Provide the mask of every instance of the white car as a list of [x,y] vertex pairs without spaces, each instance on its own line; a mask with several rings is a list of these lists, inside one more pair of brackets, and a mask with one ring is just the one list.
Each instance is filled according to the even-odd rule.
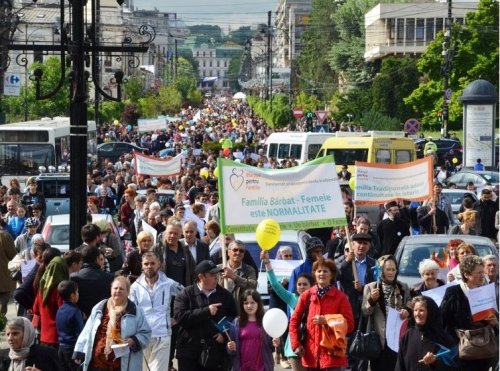
[[[245,243],[246,250],[247,250],[258,268],[258,291],[261,295],[265,304],[267,305],[269,301],[269,296],[267,282],[267,276],[265,268],[260,259],[261,250],[256,241],[256,237],[255,233],[236,233],[235,235],[236,239]],[[296,231],[289,230],[285,231],[281,231],[280,241],[269,252],[270,259],[275,259],[278,249],[284,245],[291,246],[293,253],[293,260],[304,261],[306,256],[305,245],[305,241],[310,237],[305,231]],[[220,246],[217,241],[210,246],[210,256],[215,262],[220,255]]]
[[[62,252],[68,251],[70,240],[69,236],[70,232],[70,227],[69,223],[70,219],[70,214],[62,214],[58,215],[52,215],[47,217],[42,232],[45,241],[53,247],[57,248]],[[112,233],[119,235],[118,230],[112,216],[108,214],[92,214],[92,221],[94,222],[98,220],[105,219],[110,227]]]

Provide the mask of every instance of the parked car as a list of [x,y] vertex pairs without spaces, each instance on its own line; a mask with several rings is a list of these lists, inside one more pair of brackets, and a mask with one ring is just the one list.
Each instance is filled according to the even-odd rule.
[[479,236],[463,235],[432,235],[415,235],[404,237],[396,249],[395,256],[398,263],[398,279],[406,283],[411,287],[422,281],[418,269],[418,265],[423,259],[430,258],[433,252],[440,259],[444,261],[443,251],[449,240],[457,238],[461,239],[468,243],[471,243],[475,248],[478,256],[485,256],[491,254],[498,256],[498,252],[493,242],[488,238]]
[[[432,142],[436,143],[437,149],[437,155],[440,162],[447,153],[452,149],[456,152],[456,156],[459,161],[458,163],[462,163],[462,146],[459,140],[454,139],[440,138],[432,138]],[[431,138],[423,138],[415,140],[417,158],[423,158],[425,154],[424,149],[425,145],[429,142]]]
[[465,196],[472,198],[474,202],[478,201],[478,197],[474,192],[468,191],[464,189],[443,189],[442,192],[447,198],[450,202],[454,216],[455,217],[453,223],[458,224],[459,223],[457,217],[463,200]]
[[38,187],[37,189],[44,194],[46,203],[46,216],[64,214],[68,214],[70,211],[70,203],[69,199],[70,195],[70,177],[69,173],[43,173],[36,177]]
[[[70,232],[70,228],[69,224],[70,218],[70,214],[61,214],[59,215],[54,215],[47,217],[42,232],[45,241],[53,247],[57,248],[63,252],[69,250],[69,246],[70,240],[69,236]],[[119,235],[118,229],[111,215],[107,214],[92,214],[92,221],[94,222],[98,220],[105,219],[110,227],[112,234]]]
[[137,151],[146,154],[150,153],[147,148],[143,148],[131,143],[123,142],[108,142],[97,145],[97,155],[98,163],[105,159],[108,159],[113,162],[117,162],[122,155],[132,153],[133,151]]
[[443,183],[447,185],[450,183],[455,183],[457,187],[465,189],[468,182],[472,181],[477,189],[483,188],[487,183],[491,183],[493,185],[498,185],[499,181],[499,173],[492,171],[476,171],[468,169],[464,169],[447,178]]
[[[261,250],[256,240],[255,233],[236,233],[235,235],[236,239],[245,243],[246,250],[249,252],[259,270],[258,275],[258,286],[257,288],[263,299],[265,304],[267,305],[269,301],[269,296],[267,282],[267,276],[265,268],[260,259]],[[280,240],[275,247],[269,250],[270,259],[275,259],[279,248],[284,245],[291,246],[293,253],[293,260],[304,261],[306,256],[305,247],[305,241],[310,237],[305,231],[294,231],[289,230],[281,232]],[[220,253],[220,246],[217,241],[210,246],[210,255],[213,260],[216,260]]]

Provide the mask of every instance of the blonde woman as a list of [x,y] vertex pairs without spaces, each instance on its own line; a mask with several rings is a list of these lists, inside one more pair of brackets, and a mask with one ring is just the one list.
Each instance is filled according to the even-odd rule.
[[477,210],[466,210],[458,215],[458,219],[460,224],[453,226],[450,230],[450,234],[461,235],[476,235],[476,231],[475,229]]

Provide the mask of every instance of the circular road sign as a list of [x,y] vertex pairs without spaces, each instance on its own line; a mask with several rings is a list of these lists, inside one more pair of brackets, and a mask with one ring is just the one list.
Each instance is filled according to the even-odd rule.
[[404,125],[404,130],[409,134],[413,134],[417,133],[420,129],[420,124],[418,120],[411,118],[407,120]]

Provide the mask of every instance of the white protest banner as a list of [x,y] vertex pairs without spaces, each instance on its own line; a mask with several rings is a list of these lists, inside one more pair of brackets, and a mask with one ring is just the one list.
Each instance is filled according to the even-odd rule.
[[144,231],[151,233],[153,237],[153,241],[154,245],[156,243],[157,235],[158,233],[156,229],[149,224],[143,220],[141,224]]
[[172,159],[168,160],[155,158],[155,157],[144,155],[138,152],[134,152],[136,174],[139,175],[164,176],[171,176],[180,174],[182,170],[181,165],[182,160],[181,155],[178,155]]
[[401,329],[405,320],[401,319],[400,312],[390,307],[389,306],[387,314],[386,333],[387,346],[394,351],[398,353],[399,347],[399,342],[401,334]]
[[294,230],[347,225],[339,183],[332,156],[326,156],[289,169],[272,170],[259,168],[220,158],[218,160],[218,180],[220,199],[220,210],[221,228],[224,233],[249,232],[255,232],[257,226],[263,219],[271,218],[278,222],[282,230]]
[[303,263],[303,261],[301,260],[285,260],[271,259],[270,262],[274,272],[277,277],[290,277],[294,269],[299,265]]
[[164,118],[158,118],[156,119],[138,119],[138,131],[141,132],[152,132],[159,129],[160,130],[166,130],[167,124],[167,120]]
[[419,201],[423,201],[427,199],[432,195],[433,187],[433,165],[431,156],[416,161],[393,165],[375,163],[355,162],[356,168],[355,205],[379,205],[391,200],[400,199]]
[[468,298],[472,316],[474,321],[480,321],[485,319],[498,312],[496,300],[496,293],[494,283],[493,283],[476,288],[468,290]]
[[438,307],[440,306],[447,288],[458,284],[458,280],[454,280],[449,283],[442,286],[440,286],[436,288],[424,291],[422,293],[423,296],[426,296],[434,300]]
[[23,279],[32,271],[36,263],[36,261],[35,259],[31,259],[27,261],[21,263],[21,274]]

